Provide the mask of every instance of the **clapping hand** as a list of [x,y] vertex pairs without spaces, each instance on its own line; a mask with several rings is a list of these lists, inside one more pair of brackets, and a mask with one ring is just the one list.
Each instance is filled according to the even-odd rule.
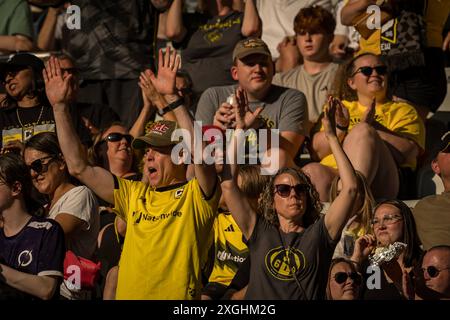
[[252,128],[256,125],[258,116],[262,112],[263,108],[258,106],[254,112],[249,109],[248,102],[248,98],[245,90],[239,87],[236,91],[236,103],[233,107],[235,111],[236,129],[242,129],[246,130],[247,129]]
[[361,122],[366,122],[364,123],[372,124],[373,123],[376,109],[376,98],[374,97],[370,107],[367,108],[364,113],[362,117]]
[[43,71],[43,75],[47,97],[51,105],[54,107],[59,104],[67,104],[68,102],[70,90],[70,82],[73,74],[66,73],[65,77],[63,78],[59,61],[57,58],[52,56],[49,59],[44,70]]
[[323,114],[322,123],[326,137],[329,138],[335,136],[336,136],[336,99],[331,96],[329,96],[327,104],[325,106]]

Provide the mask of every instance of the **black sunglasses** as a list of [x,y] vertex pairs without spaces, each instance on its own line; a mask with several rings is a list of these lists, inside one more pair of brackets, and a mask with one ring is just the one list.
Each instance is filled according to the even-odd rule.
[[352,75],[352,77],[356,74],[360,72],[365,76],[368,77],[372,75],[374,70],[376,71],[378,75],[385,75],[387,72],[387,67],[385,66],[380,66],[382,65],[374,67],[366,66],[365,66],[358,68]]
[[353,280],[355,284],[360,285],[362,281],[361,276],[361,275],[355,272],[348,272],[350,273],[342,272],[337,272],[334,276],[336,283],[341,284],[345,283],[347,280],[349,278]]
[[307,192],[308,188],[309,187],[305,184],[298,184],[294,186],[293,186],[286,184],[277,184],[279,185],[275,185],[275,192],[281,196],[281,197],[286,198],[291,194],[291,190],[294,189],[294,191],[297,197],[300,197],[302,193],[303,193]]
[[434,278],[438,276],[441,271],[446,270],[450,270],[450,268],[447,268],[439,269],[434,266],[428,266],[427,268],[423,268],[422,271],[424,272],[426,271],[431,278]]
[[[44,173],[48,171],[48,168],[52,161],[56,160],[57,158],[56,156],[50,155],[52,156],[48,156],[37,159],[30,163],[31,164],[27,166],[29,169],[34,171],[38,174]],[[43,163],[44,159],[45,161],[46,159],[50,159],[47,163]]]
[[106,138],[101,141],[103,142],[107,141],[112,142],[116,142],[121,141],[124,137],[130,145],[133,140],[134,139],[132,135],[128,134],[124,134],[115,132],[111,132],[113,133],[108,134]]

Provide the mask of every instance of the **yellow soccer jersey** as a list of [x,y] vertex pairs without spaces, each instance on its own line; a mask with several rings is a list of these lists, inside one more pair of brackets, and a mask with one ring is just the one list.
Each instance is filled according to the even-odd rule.
[[228,286],[232,280],[239,267],[248,255],[248,249],[242,240],[242,233],[232,216],[229,212],[223,212],[217,216],[214,222],[214,241],[215,253],[213,269],[209,278],[209,282],[219,283]]
[[115,189],[114,193],[115,211],[118,215],[127,221],[127,227],[125,240],[119,266],[119,270],[116,299],[196,299],[200,297],[201,283],[201,268],[205,264],[212,239],[212,227],[217,208],[220,195],[220,188],[216,185],[216,190],[210,199],[205,199],[196,178],[188,182],[155,190],[144,183],[115,178]]
[[[417,143],[418,146],[423,150],[425,146],[425,128],[423,122],[419,117],[416,111],[411,105],[400,102],[388,102],[382,105],[377,105],[376,109],[375,120],[382,125],[391,131],[401,136],[409,139]],[[356,101],[351,102],[347,101],[343,101],[343,104],[348,108],[350,117],[349,131],[360,122],[366,108],[367,107],[361,105]],[[321,164],[337,169],[336,162],[334,156],[331,154],[321,159]],[[402,167],[408,167],[415,169],[416,165],[416,161],[403,164]],[[324,130],[323,125],[320,130],[320,132]]]

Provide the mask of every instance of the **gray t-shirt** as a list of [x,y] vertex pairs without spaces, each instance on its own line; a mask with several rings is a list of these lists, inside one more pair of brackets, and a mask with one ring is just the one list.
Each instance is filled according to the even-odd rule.
[[313,75],[307,73],[302,65],[283,73],[277,73],[274,77],[272,81],[273,84],[285,87],[296,89],[301,91],[305,94],[308,106],[308,118],[313,124],[317,121],[322,111],[327,99],[327,95],[331,88],[339,64],[331,63],[325,69],[320,72]]
[[[267,222],[263,217],[259,216],[253,232],[249,240],[244,242],[249,246],[251,265],[250,278],[246,295],[247,300],[265,300],[269,299],[284,300],[316,300],[324,299],[328,276],[328,272],[334,250],[337,242],[331,239],[325,226],[323,217],[300,233],[293,232],[286,234],[282,232],[276,227]],[[292,273],[293,268],[299,282],[299,286]]]
[[[267,128],[278,129],[282,132],[285,131],[291,131],[305,136],[304,123],[307,119],[307,107],[305,95],[300,91],[272,85],[268,95],[261,101],[250,102],[249,106],[252,112],[259,106],[264,108],[260,115],[265,120]],[[206,90],[200,98],[196,112],[195,119],[202,122],[203,126],[213,124],[214,115],[222,103],[225,102],[230,95],[235,92],[237,85],[213,87]]]

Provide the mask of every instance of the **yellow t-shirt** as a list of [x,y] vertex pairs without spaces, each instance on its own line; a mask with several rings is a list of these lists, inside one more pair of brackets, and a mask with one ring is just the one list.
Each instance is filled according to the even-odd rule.
[[[414,141],[423,151],[425,144],[425,128],[423,122],[419,117],[415,109],[411,105],[401,102],[388,102],[384,104],[376,106],[376,113],[374,117],[377,122],[396,134]],[[353,127],[360,122],[366,108],[366,107],[360,104],[356,101],[342,101],[349,111],[350,120],[349,133]],[[321,164],[337,169],[336,162],[334,156],[331,154],[321,159]],[[414,162],[402,164],[401,167],[409,167],[415,169],[416,165],[415,159]],[[320,130],[320,132],[324,130],[323,125]]]
[[242,242],[242,233],[231,214],[228,212],[223,212],[217,216],[214,222],[214,239],[215,253],[213,269],[209,278],[209,282],[219,283],[228,286],[231,282],[239,267],[248,255],[248,247]]
[[201,270],[207,259],[208,250],[212,243],[212,228],[217,209],[220,192],[218,185],[211,199],[205,199],[198,183],[197,178],[185,183],[154,190],[144,183],[115,178],[115,188],[114,192],[115,212],[127,222],[126,236],[119,265],[119,270],[116,299],[160,299],[173,300],[177,299],[190,300],[199,298],[201,289]]
[[444,26],[450,11],[450,0],[428,0],[425,12],[424,18],[426,23],[427,43],[427,47],[436,47],[441,48],[443,43],[442,32]]

